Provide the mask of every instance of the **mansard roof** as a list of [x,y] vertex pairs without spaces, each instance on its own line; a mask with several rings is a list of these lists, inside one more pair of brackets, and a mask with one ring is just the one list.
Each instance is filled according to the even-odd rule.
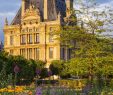
[[11,25],[16,25],[21,23],[21,8],[20,8],[17,13],[12,22]]
[[[14,25],[21,24],[21,6],[17,13],[12,22],[11,25]],[[31,3],[35,4],[37,6],[34,6],[38,9],[39,9],[41,0],[25,0],[26,2],[26,3],[25,9],[28,9]]]
[[[48,0],[48,21],[55,20],[56,20],[59,13],[60,11],[61,17],[65,17],[66,15],[66,5],[65,0]],[[44,15],[44,8],[43,10],[44,4],[44,0],[25,0],[25,9],[26,11],[29,7],[31,3],[32,4],[34,5],[36,9],[39,9],[40,15],[43,21],[44,17],[43,19]],[[17,13],[12,22],[11,25],[14,25],[21,24],[21,6]]]

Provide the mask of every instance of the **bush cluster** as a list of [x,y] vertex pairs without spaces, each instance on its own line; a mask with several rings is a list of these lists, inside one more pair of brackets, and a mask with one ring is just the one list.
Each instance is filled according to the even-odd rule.
[[[19,83],[19,84],[23,82],[27,81],[27,83],[29,83],[33,81],[36,76],[37,76],[36,71],[38,69],[42,71],[45,65],[45,62],[38,60],[37,61],[33,60],[32,59],[28,60],[25,58],[21,56],[14,56],[10,55],[7,53],[3,51],[1,52],[0,53],[0,75],[3,76],[0,80],[0,81],[6,79],[7,79],[8,75],[12,74],[12,79],[14,79],[15,75],[15,71],[14,69],[16,65],[18,67],[17,70],[18,68],[17,73],[17,83]],[[44,75],[42,74],[42,76],[46,76]]]

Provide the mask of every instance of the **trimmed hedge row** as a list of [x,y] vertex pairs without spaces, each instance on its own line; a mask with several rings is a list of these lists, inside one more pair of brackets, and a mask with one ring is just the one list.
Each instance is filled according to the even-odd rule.
[[64,86],[75,89],[79,89],[77,88],[82,89],[87,83],[87,79],[80,79],[78,80],[59,80],[59,84],[60,86]]

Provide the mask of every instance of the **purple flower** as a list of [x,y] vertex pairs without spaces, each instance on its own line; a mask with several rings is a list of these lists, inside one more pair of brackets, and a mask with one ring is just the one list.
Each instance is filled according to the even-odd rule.
[[41,87],[37,87],[36,90],[36,95],[42,95],[42,88]]
[[52,74],[52,72],[50,71],[48,71],[48,76],[51,76]]
[[17,74],[20,70],[21,69],[17,66],[19,65],[15,65],[14,70],[15,73]]

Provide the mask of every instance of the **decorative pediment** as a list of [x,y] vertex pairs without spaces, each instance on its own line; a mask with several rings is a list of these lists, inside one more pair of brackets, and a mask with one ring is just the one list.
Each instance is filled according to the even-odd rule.
[[30,5],[29,9],[26,9],[26,11],[23,17],[23,19],[30,18],[31,16],[31,19],[34,18],[40,19],[40,13],[39,9],[37,9],[33,6]]

